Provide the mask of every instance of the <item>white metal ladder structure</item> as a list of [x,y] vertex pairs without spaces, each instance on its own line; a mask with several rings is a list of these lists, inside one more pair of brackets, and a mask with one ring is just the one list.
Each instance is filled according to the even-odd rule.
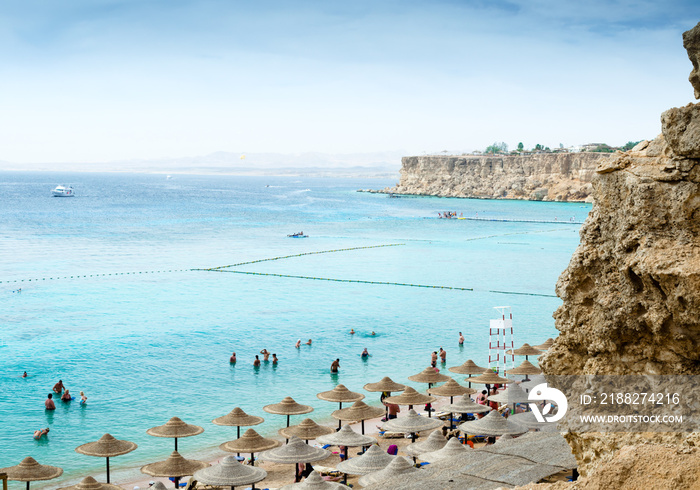
[[[493,308],[499,311],[501,318],[490,320],[489,335],[489,369],[495,370],[496,373],[504,373],[508,370],[514,368],[514,354],[512,354],[514,347],[514,341],[511,306],[500,306]],[[506,354],[506,350],[510,350],[511,354]]]

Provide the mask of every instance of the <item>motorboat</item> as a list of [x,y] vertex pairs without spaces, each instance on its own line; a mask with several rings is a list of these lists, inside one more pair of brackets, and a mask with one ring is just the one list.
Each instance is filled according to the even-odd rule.
[[53,189],[52,193],[54,197],[72,197],[74,196],[74,192],[72,186],[66,185],[59,185]]
[[287,237],[294,238],[307,238],[308,236],[303,233],[303,231],[296,233],[287,235]]

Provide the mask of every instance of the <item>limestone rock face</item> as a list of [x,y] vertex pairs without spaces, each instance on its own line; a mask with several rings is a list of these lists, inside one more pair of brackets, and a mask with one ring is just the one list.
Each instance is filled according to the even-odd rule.
[[700,22],[692,29],[683,33],[683,44],[688,53],[689,58],[693,66],[689,79],[694,89],[696,99],[700,99]]
[[597,165],[611,160],[611,154],[601,153],[545,153],[523,156],[415,156],[402,158],[401,180],[397,186],[383,191],[402,194],[499,199],[516,199],[558,201],[584,201],[588,199],[592,189],[591,184]]

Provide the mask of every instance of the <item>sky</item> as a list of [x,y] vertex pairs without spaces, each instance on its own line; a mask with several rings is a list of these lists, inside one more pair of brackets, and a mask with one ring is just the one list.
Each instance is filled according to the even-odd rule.
[[659,115],[668,108],[694,102],[693,91],[687,79],[692,66],[682,45],[682,33],[700,22],[700,3],[695,0],[593,0],[589,1],[549,0],[314,1],[158,0],[26,0],[0,4],[0,162],[100,162],[131,159],[177,158],[218,152],[355,153],[400,150],[408,154],[481,150],[493,142],[556,147],[598,142],[614,145],[655,137],[660,131]]

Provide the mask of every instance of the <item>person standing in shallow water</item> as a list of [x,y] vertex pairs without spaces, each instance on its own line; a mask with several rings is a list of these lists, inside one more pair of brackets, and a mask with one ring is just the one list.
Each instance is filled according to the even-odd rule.
[[333,373],[338,373],[339,367],[339,359],[337,359],[333,361],[330,368],[330,372]]
[[56,409],[54,401],[52,400],[53,396],[53,394],[49,392],[47,399],[46,401],[45,399],[45,409],[48,410],[54,410]]
[[234,351],[232,355],[230,358],[230,362],[231,364],[235,364],[237,359],[236,358],[236,354]]
[[277,364],[278,360],[278,359],[275,353],[273,353],[272,356],[272,365]]
[[263,354],[263,360],[267,362],[268,360],[269,362],[269,357],[270,353],[265,349],[263,349],[259,352],[262,354]]
[[58,380],[60,381],[54,385],[53,389],[54,393],[61,394],[62,392],[65,388],[62,382],[62,380]]
[[261,362],[260,363],[259,357],[257,354],[255,357],[254,364],[253,362],[254,367],[259,367]]
[[439,355],[442,363],[445,363],[446,361],[446,352],[441,346],[439,350]]
[[463,334],[462,336],[462,332],[459,332],[459,345],[463,345],[465,340]]

